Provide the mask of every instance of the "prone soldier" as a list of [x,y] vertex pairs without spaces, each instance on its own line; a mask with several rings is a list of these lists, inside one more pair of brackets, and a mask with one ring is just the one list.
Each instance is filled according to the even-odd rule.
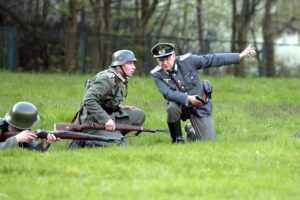
[[31,131],[32,126],[40,120],[37,109],[32,103],[26,102],[17,102],[12,108],[5,116],[4,118],[0,118],[0,136],[6,132],[21,132],[15,136],[7,138],[5,141],[1,140],[0,145],[0,149],[16,147],[22,147],[28,149],[36,150],[45,151],[49,148],[51,143],[55,142],[60,139],[56,137],[52,134],[48,134],[46,140],[38,140],[36,134]]

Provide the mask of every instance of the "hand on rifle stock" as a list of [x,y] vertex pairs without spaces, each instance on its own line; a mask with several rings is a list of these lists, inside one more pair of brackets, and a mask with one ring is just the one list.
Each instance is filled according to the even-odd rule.
[[111,119],[109,120],[105,123],[105,130],[112,131],[114,131],[116,127],[116,126],[115,122]]
[[127,110],[130,110],[136,108],[133,106],[127,105],[125,106],[125,105],[120,108]]
[[15,136],[18,143],[29,143],[38,138],[36,134],[33,132],[29,130],[25,130],[21,132]]
[[50,133],[47,135],[47,139],[46,142],[50,144],[54,143],[55,142],[60,141],[60,138],[55,136],[56,135]]

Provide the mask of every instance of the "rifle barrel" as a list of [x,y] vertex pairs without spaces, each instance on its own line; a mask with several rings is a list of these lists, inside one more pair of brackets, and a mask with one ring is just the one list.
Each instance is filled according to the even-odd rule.
[[44,135],[43,136],[43,137],[49,133],[53,134],[57,137],[62,138],[60,139],[65,139],[82,140],[90,140],[105,141],[107,142],[120,141],[123,139],[117,139],[105,137],[97,135],[88,134],[84,133],[69,131],[62,130],[60,131],[46,131],[40,130],[39,132],[37,131],[38,136],[40,134]]
[[[122,141],[123,138],[119,139],[105,137],[97,135],[88,134],[77,132],[68,131],[64,130],[55,131],[37,130],[32,132],[34,132],[37,134],[38,138],[43,139],[47,139],[47,136],[49,133],[52,134],[61,139],[83,140],[93,140],[109,142]],[[5,132],[1,134],[1,139],[5,139],[4,140],[8,138],[16,135],[20,133],[21,132]]]
[[[81,131],[89,129],[98,130],[105,130],[105,125],[94,123],[86,123],[81,125],[69,123],[57,123],[54,125],[55,129],[56,130],[60,130],[77,131]],[[121,124],[116,124],[116,130],[131,131],[151,132],[153,133],[158,132],[168,132],[168,129],[162,130],[164,129],[146,128],[138,126]]]

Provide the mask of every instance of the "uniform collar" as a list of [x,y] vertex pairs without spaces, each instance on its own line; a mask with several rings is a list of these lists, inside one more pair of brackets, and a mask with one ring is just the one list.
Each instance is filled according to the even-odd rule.
[[176,74],[178,70],[178,66],[176,62],[175,64],[172,71],[176,72]]
[[126,82],[126,78],[114,68],[111,67],[107,70],[113,73],[124,83]]
[[171,73],[176,73],[177,75],[178,70],[178,66],[176,62],[171,70],[164,70],[164,72],[168,74]]

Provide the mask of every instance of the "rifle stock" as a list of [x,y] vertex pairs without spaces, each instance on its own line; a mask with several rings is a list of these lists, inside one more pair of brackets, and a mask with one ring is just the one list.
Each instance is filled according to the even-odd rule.
[[[97,135],[86,134],[84,133],[76,132],[65,130],[50,131],[42,130],[37,130],[35,131],[34,131],[38,137],[38,138],[43,139],[47,139],[47,136],[49,133],[54,135],[56,137],[62,139],[81,140],[92,140],[110,142],[120,141],[123,139],[117,139],[109,138]],[[4,140],[8,138],[16,135],[20,133],[21,132],[5,132],[1,134],[1,140]]]
[[[69,123],[58,123],[54,124],[54,129],[57,130],[77,131],[81,131],[89,129],[96,130],[105,130],[105,125],[94,123],[86,123],[81,125]],[[166,128],[165,130],[152,128],[146,128],[138,126],[129,125],[121,124],[116,124],[116,129],[114,130],[124,131],[128,131],[128,132],[132,131],[136,131],[139,133],[135,135],[137,135],[141,132],[149,132],[153,133],[158,132],[168,132],[168,130]]]

